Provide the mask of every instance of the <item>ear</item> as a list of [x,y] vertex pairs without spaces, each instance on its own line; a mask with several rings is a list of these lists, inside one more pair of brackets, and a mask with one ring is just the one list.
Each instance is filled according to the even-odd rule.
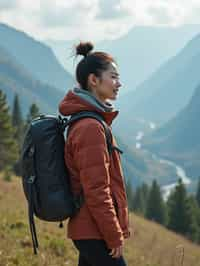
[[88,77],[88,83],[89,87],[96,87],[98,83],[99,79],[98,78],[94,73],[90,73]]

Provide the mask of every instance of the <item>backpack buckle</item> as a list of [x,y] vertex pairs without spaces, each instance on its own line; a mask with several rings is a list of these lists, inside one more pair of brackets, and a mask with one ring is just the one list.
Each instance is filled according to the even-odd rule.
[[66,126],[67,128],[68,122],[69,120],[65,117],[66,118],[62,118],[60,115],[58,116],[59,120],[62,133],[63,131],[64,133]]
[[35,177],[36,176],[32,175],[28,178],[28,183],[30,184],[34,183]]
[[33,145],[32,147],[31,145],[31,147],[28,153],[29,157],[32,157],[34,153],[35,150]]

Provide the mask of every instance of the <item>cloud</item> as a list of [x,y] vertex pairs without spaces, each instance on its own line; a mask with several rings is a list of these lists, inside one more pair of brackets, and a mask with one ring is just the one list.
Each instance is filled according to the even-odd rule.
[[120,1],[121,0],[99,0],[99,9],[96,18],[99,19],[103,20],[104,19],[108,20],[124,17],[128,15],[128,12],[122,8]]
[[199,17],[200,11],[200,5],[197,7],[191,8],[191,10],[185,14],[185,19],[187,20],[191,20],[189,21],[193,24],[199,24],[200,22],[200,15]]
[[158,24],[163,24],[167,25],[165,24],[170,24],[172,20],[172,18],[170,14],[169,10],[164,7],[150,7],[148,8],[148,12],[152,17],[153,21]]
[[10,1],[6,0],[1,0],[0,3],[0,10],[3,11],[4,9],[4,11],[9,9],[13,9],[13,8],[17,7],[17,0],[8,0]]
[[52,0],[0,0],[0,21],[25,31],[30,34],[40,39],[89,39],[93,40],[114,39],[119,37],[129,31],[132,27],[140,25],[171,25],[175,26],[192,23],[200,23],[200,15],[199,17],[200,4],[200,0],[150,0],[146,1],[136,0],[63,0],[56,1]]
[[55,27],[76,26],[84,24],[87,20],[93,19],[96,6],[97,6],[97,2],[96,0],[92,1],[82,0],[84,1],[77,1],[79,0],[73,1],[71,0],[70,2],[66,1],[67,2],[62,2],[62,4],[55,4],[55,1],[48,1],[46,0],[41,3],[41,15],[40,20],[43,25],[49,28],[50,27]]

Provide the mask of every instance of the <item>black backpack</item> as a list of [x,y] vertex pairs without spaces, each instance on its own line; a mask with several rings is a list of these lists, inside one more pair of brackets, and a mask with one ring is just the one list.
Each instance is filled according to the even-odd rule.
[[22,148],[21,163],[23,188],[28,204],[28,208],[29,222],[33,245],[34,253],[37,254],[38,243],[34,219],[34,215],[39,218],[46,221],[61,222],[66,219],[75,215],[79,210],[84,200],[83,193],[76,198],[73,196],[70,187],[70,178],[64,160],[64,142],[65,144],[64,132],[66,128],[74,123],[78,120],[89,117],[98,120],[103,125],[105,132],[109,154],[111,153],[113,148],[117,148],[112,146],[112,138],[110,130],[100,114],[94,112],[84,111],[79,113],[72,115],[70,119],[47,115],[42,115],[32,121],[27,130]]

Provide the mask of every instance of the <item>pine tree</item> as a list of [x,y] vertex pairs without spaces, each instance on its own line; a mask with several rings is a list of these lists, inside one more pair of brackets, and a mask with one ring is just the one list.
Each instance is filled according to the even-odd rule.
[[134,194],[133,203],[133,210],[138,213],[141,214],[143,214],[144,216],[145,212],[145,200],[143,191],[141,187],[137,187],[137,188]]
[[18,143],[19,147],[21,147],[23,135],[24,128],[22,114],[20,106],[18,94],[15,94],[14,98],[12,114],[12,124],[13,126],[16,130],[15,137]]
[[128,203],[129,210],[132,211],[133,209],[133,192],[132,185],[130,179],[128,179],[126,183],[126,191]]
[[197,188],[196,196],[196,200],[198,204],[199,208],[200,206],[200,176],[199,178]]
[[6,167],[13,166],[14,163],[17,159],[18,152],[17,147],[17,145],[14,137],[15,131],[12,125],[11,117],[9,112],[9,108],[7,104],[6,95],[4,94],[2,90],[0,90],[0,170],[6,169]]
[[21,175],[20,160],[19,162],[20,156],[20,152],[24,136],[24,123],[21,110],[18,94],[15,94],[13,103],[12,116],[12,124],[15,129],[15,134],[14,136],[17,142],[18,148],[18,159],[15,164],[14,167],[14,171],[16,175]]
[[171,194],[168,200],[168,209],[169,217],[168,228],[174,230],[174,231],[182,234],[187,235],[189,231],[189,225],[191,222],[191,208],[189,200],[187,196],[186,190],[184,185],[181,179],[179,179],[178,183],[175,189]]
[[143,183],[141,186],[137,187],[137,188],[134,194],[133,201],[133,210],[138,213],[143,215],[144,217],[146,212],[147,199],[148,201],[149,188],[147,184]]
[[30,106],[29,111],[27,115],[26,123],[28,124],[35,118],[40,115],[40,112],[38,106],[37,107],[36,103],[34,103]]
[[143,183],[141,187],[141,189],[143,193],[145,201],[146,202],[148,198],[149,194],[149,186],[145,183]]
[[27,129],[32,120],[40,115],[40,112],[38,107],[34,102],[30,107],[28,113],[26,117],[26,119],[24,127],[24,131],[25,133]]
[[147,204],[149,196],[149,186],[147,184],[143,183],[141,187],[141,189],[144,201],[144,214],[143,212],[144,216],[146,214]]
[[192,195],[188,197],[189,203],[190,209],[189,207],[190,217],[190,224],[188,226],[188,232],[186,236],[196,243],[200,243],[200,210],[198,206],[198,204],[194,196]]
[[23,120],[20,106],[19,101],[19,99],[18,94],[15,94],[14,99],[13,105],[12,118],[12,124],[15,128],[16,127],[22,124]]
[[161,194],[160,188],[156,181],[157,180],[153,180],[151,188],[149,192],[149,195],[147,203],[146,212],[146,218],[153,220],[161,224],[165,225],[167,221],[167,218],[166,207]]

